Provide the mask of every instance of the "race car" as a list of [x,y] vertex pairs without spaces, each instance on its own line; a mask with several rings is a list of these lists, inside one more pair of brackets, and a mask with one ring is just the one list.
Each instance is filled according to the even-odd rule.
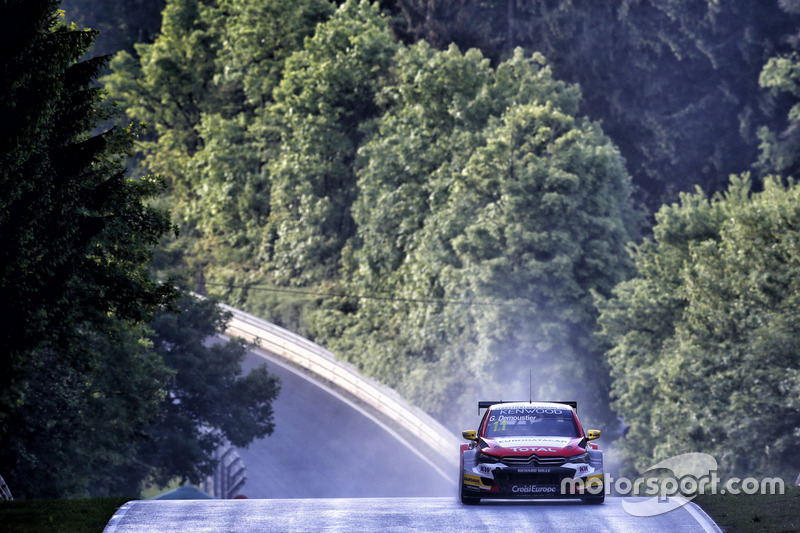
[[578,498],[589,503],[603,503],[605,494],[602,451],[591,441],[600,437],[600,430],[584,431],[577,415],[577,402],[501,402],[479,401],[479,412],[486,408],[478,430],[463,431],[462,435],[470,443],[461,445],[460,478],[459,487],[462,504],[477,504],[484,498],[506,499],[547,499]]

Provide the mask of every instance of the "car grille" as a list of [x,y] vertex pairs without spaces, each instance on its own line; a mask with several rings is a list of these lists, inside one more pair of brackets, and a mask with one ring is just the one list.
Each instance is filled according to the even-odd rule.
[[520,456],[504,457],[501,462],[509,466],[526,466],[530,465],[535,466],[561,466],[567,462],[565,458],[556,456],[554,457],[539,457],[534,454],[527,456]]

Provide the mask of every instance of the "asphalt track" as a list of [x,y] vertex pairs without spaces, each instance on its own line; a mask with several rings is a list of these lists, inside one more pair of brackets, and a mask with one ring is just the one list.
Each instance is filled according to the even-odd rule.
[[[388,426],[350,400],[290,368],[270,360],[268,369],[282,379],[282,392],[274,404],[276,429],[273,435],[257,441],[239,451],[249,476],[240,493],[248,499],[222,500],[135,500],[123,505],[105,527],[104,533],[230,532],[234,533],[265,532],[455,532],[459,531],[552,532],[579,530],[625,532],[632,531],[712,532],[720,529],[693,503],[656,516],[641,517],[628,512],[636,499],[609,498],[600,507],[571,501],[544,502],[484,501],[478,506],[463,506],[456,497],[456,471],[449,472],[417,453]],[[245,364],[246,370],[265,361],[261,356],[251,352]]]
[[607,498],[604,505],[587,505],[580,502],[485,502],[477,506],[464,506],[454,498],[362,498],[223,500],[160,500],[132,501],[123,506],[107,525],[104,533],[234,532],[238,533],[273,532],[355,532],[382,533],[486,531],[521,532],[570,532],[581,531],[604,532],[705,532],[720,531],[691,503],[667,513],[649,517],[632,516],[623,509],[622,498]]
[[[456,491],[458,449],[453,450],[454,467],[451,472],[446,466],[430,462],[424,454],[417,453],[409,443],[399,440],[393,429],[350,400],[333,390],[274,360],[267,360],[268,370],[282,379],[282,390],[273,405],[276,429],[272,435],[255,441],[246,448],[238,450],[247,471],[247,480],[240,493],[249,498],[328,498],[454,496]],[[266,361],[252,351],[242,367],[247,370]]]

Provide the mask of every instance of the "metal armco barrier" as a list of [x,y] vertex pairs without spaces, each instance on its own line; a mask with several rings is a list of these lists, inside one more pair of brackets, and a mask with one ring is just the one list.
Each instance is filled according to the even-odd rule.
[[0,500],[9,500],[7,501],[13,500],[11,493],[7,485],[0,475]]
[[255,344],[261,348],[293,363],[330,382],[364,402],[413,435],[418,436],[448,463],[457,467],[457,452],[460,441],[456,436],[422,410],[409,404],[393,390],[367,377],[363,376],[349,363],[337,360],[331,352],[297,334],[224,304],[219,306],[233,315],[226,328],[226,335],[238,337]]
[[236,497],[238,492],[245,483],[247,478],[246,468],[236,449],[227,442],[215,451],[215,458],[218,462],[214,474],[207,477],[201,485],[201,489],[219,499],[232,499]]

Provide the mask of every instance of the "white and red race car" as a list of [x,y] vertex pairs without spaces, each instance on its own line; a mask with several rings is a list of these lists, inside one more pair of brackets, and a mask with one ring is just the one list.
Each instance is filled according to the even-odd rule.
[[579,498],[590,503],[603,503],[605,494],[602,451],[592,441],[600,436],[600,430],[584,431],[578,418],[576,402],[499,402],[480,401],[479,410],[486,409],[478,430],[463,431],[462,436],[470,442],[461,446],[460,498],[464,504],[475,504],[485,498],[508,499],[546,499]]

